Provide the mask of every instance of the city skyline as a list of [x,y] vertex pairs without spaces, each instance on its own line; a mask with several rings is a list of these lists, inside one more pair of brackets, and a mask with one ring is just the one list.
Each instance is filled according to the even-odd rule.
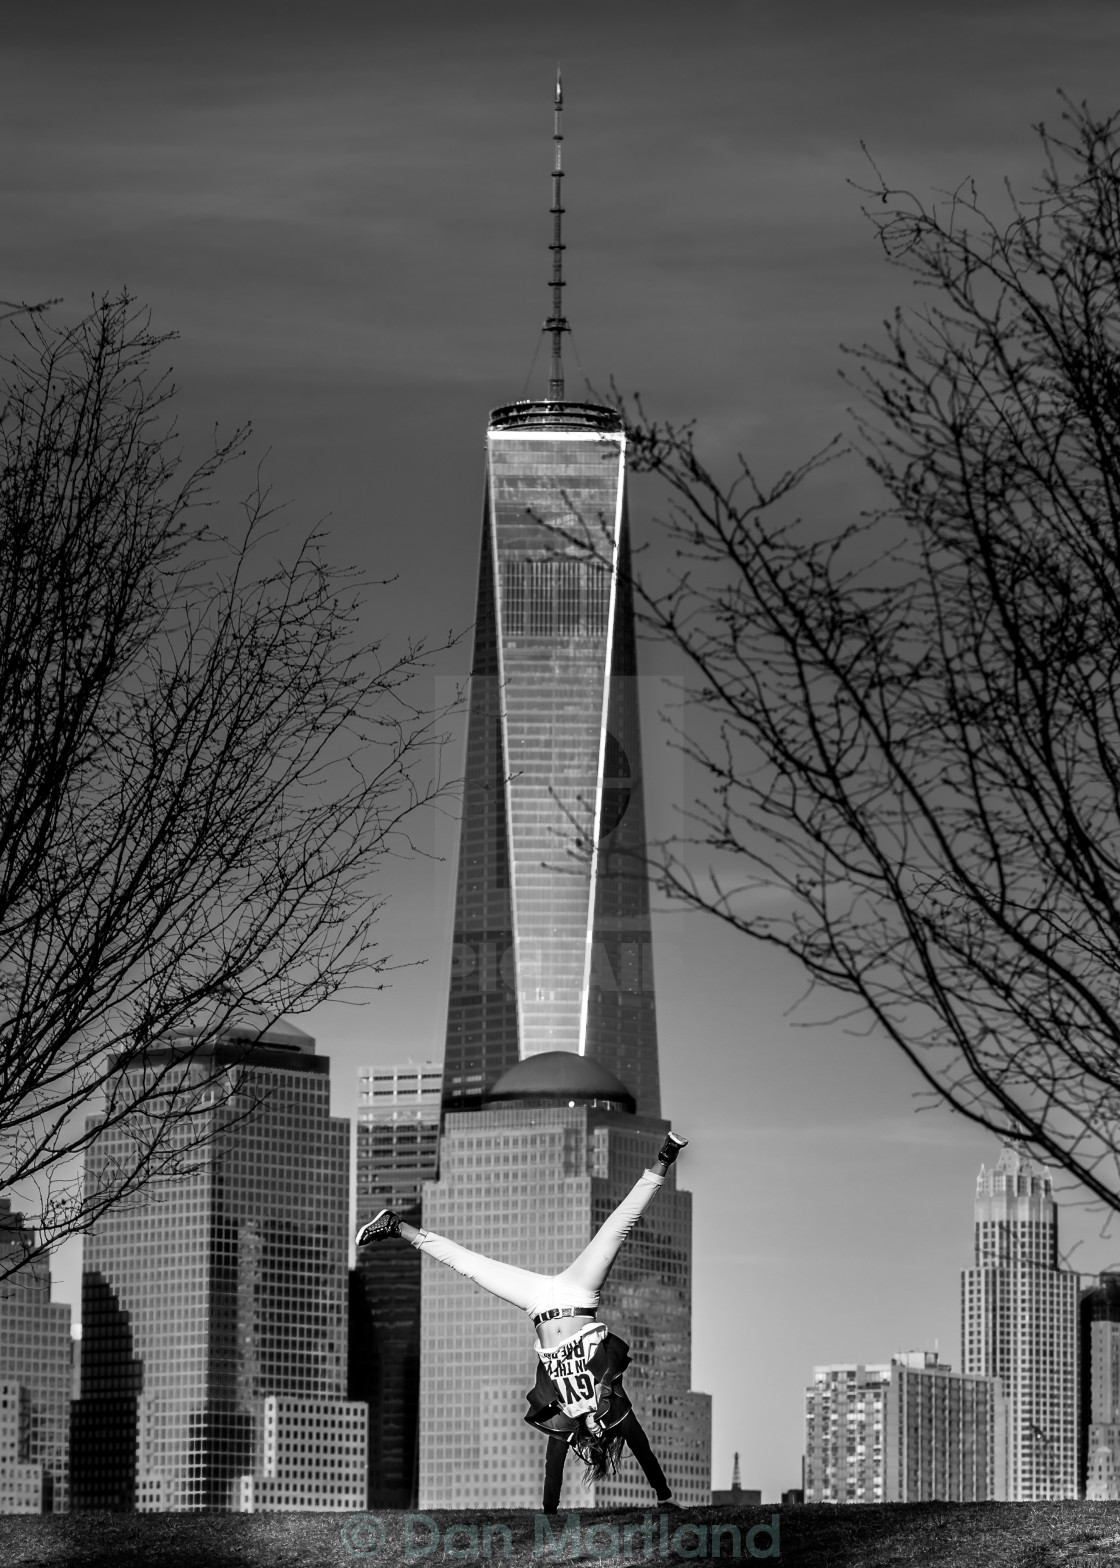
[[[856,1412],[861,1434],[866,1426],[869,1444],[865,1460],[861,1435],[860,1468],[855,1480],[830,1478],[822,1499],[839,1502],[901,1501],[944,1497],[959,1500],[1007,1497],[1026,1501],[1078,1496],[1078,1476],[1084,1494],[1086,1463],[1089,1464],[1089,1482],[1098,1498],[1116,1496],[1118,1477],[1115,1450],[1119,1428],[1112,1421],[1120,1386],[1120,1307],[1116,1306],[1119,1275],[1104,1273],[1097,1288],[1078,1291],[1078,1276],[1057,1268],[1058,1215],[1048,1171],[1013,1139],[1005,1138],[998,1160],[990,1169],[983,1165],[976,1180],[974,1243],[976,1266],[961,1272],[962,1365],[957,1372],[940,1360],[937,1351],[900,1351],[887,1363],[816,1366],[817,1406],[821,1387],[835,1390],[826,1396],[828,1410],[835,1406],[837,1385],[842,1399],[844,1378],[858,1380],[858,1399],[867,1399],[869,1410]],[[610,1172],[617,1182],[631,1177],[648,1152],[636,1156],[630,1125],[658,1137],[665,1124],[629,1114],[630,1100],[613,1111],[604,1103],[583,1128],[580,1118],[587,1114],[581,1110],[568,1113],[558,1124],[563,1152],[559,1165],[556,1153],[544,1153],[545,1145],[557,1144],[545,1101],[535,1097],[544,1093],[550,1104],[557,1094],[527,1084],[510,1101],[512,1090],[499,1089],[498,1098],[482,1109],[487,1113],[459,1115],[448,1126],[451,1142],[440,1181],[432,1186],[430,1222],[449,1224],[455,1234],[497,1256],[513,1247],[513,1256],[526,1257],[538,1268],[549,1270],[559,1266],[560,1253],[552,1257],[555,1247],[578,1245],[583,1223],[578,1216],[578,1205],[555,1236],[538,1222],[542,1206],[549,1206],[542,1195],[573,1187],[565,1208],[580,1188],[582,1166],[574,1150],[586,1143],[586,1175],[604,1179]],[[144,1387],[144,1374],[129,1382],[126,1391],[117,1371],[147,1345],[167,1343],[166,1334],[153,1341],[143,1327],[152,1314],[145,1309],[142,1295],[135,1294],[139,1282],[155,1277],[147,1272],[151,1248],[136,1245],[144,1228],[144,1212],[111,1212],[101,1228],[107,1233],[110,1255],[115,1247],[121,1259],[131,1259],[130,1307],[122,1311],[118,1280],[110,1289],[110,1282],[95,1270],[90,1275],[94,1293],[85,1301],[88,1315],[92,1303],[95,1309],[92,1322],[104,1319],[107,1330],[96,1343],[88,1343],[84,1383],[87,1401],[92,1390],[95,1400],[118,1396],[110,1411],[108,1407],[91,1412],[89,1421],[82,1422],[81,1407],[76,1405],[78,1441],[84,1425],[97,1434],[98,1468],[115,1465],[114,1455],[125,1453],[114,1433],[130,1448],[134,1442],[137,1461],[146,1458],[149,1468],[137,1465],[134,1474],[139,1482],[135,1504],[141,1509],[193,1506],[168,1492],[166,1470],[162,1482],[152,1480],[151,1456],[167,1447],[166,1434],[158,1431],[160,1420],[152,1421],[154,1409],[172,1409],[176,1402],[161,1383],[153,1405],[152,1397],[139,1399]],[[363,1074],[361,1095],[371,1108],[375,1095],[390,1095],[394,1107],[381,1106],[371,1115],[370,1132],[380,1152],[367,1154],[365,1208],[388,1196],[405,1205],[432,1168],[423,1143],[425,1127],[438,1125],[433,1114],[437,1105],[439,1072],[431,1063],[421,1067],[418,1063]],[[459,1455],[463,1440],[454,1402],[445,1391],[454,1384],[453,1365],[442,1347],[450,1345],[451,1320],[456,1319],[456,1344],[464,1333],[480,1334],[493,1348],[504,1351],[504,1340],[512,1338],[520,1315],[485,1296],[479,1305],[479,1291],[433,1266],[436,1295],[428,1309],[424,1336],[438,1352],[430,1363],[439,1383],[438,1407],[447,1426],[448,1453]],[[962,1434],[969,1430],[968,1422],[980,1422],[975,1441],[991,1417],[967,1401],[981,1398],[981,1384],[991,1383],[1001,1387],[1002,1435],[993,1438],[989,1430],[987,1442],[995,1442],[995,1454],[989,1454],[987,1480],[977,1454],[967,1448],[941,1456],[936,1443],[930,1448],[928,1434],[916,1448],[911,1438],[910,1459],[907,1462],[900,1445],[899,1469],[892,1472],[893,1453],[880,1456],[877,1443],[873,1470],[869,1439],[873,1418],[877,1434],[889,1409],[896,1427],[903,1435],[907,1430],[904,1402],[901,1418],[896,1407],[907,1383],[911,1384],[910,1400],[919,1412],[929,1403],[935,1424],[946,1419],[958,1423]],[[289,1068],[294,1066],[290,1053],[313,1053],[314,1041],[283,1020],[268,1031],[257,1046],[247,1042],[256,1037],[254,1027],[233,1026],[223,1047],[227,1054],[232,1050],[242,1068],[242,1082],[236,1087],[251,1094],[259,1076],[243,1067]],[[682,1258],[688,1258],[691,1194],[681,1193],[685,1229],[650,1274],[650,1259],[634,1256],[628,1266],[621,1267],[604,1294],[604,1310],[623,1331],[634,1308],[633,1291],[644,1289],[646,1278],[660,1277],[663,1283]],[[26,1401],[37,1389],[54,1389],[58,1379],[48,1374],[63,1371],[62,1385],[70,1390],[69,1358],[64,1369],[47,1351],[30,1353],[40,1357],[41,1365],[34,1365],[27,1359],[29,1352],[17,1350],[8,1358],[8,1378],[3,1388],[4,1413],[0,1415],[1,1438],[16,1418],[9,1413],[13,1393]],[[16,1272],[7,1288],[8,1310],[19,1310],[23,1299],[44,1319],[28,1326],[37,1329],[45,1326],[47,1317],[68,1327],[70,1307],[50,1300],[46,1260],[40,1257],[26,1272]],[[683,1371],[686,1389],[690,1362],[689,1307],[685,1306],[684,1328],[669,1329],[668,1345],[683,1332],[683,1358],[675,1351],[680,1368],[675,1365],[666,1382],[666,1390],[654,1399],[657,1407],[649,1423],[667,1457],[667,1470],[674,1463],[674,1438],[683,1417],[686,1427],[695,1419],[689,1408],[668,1419],[663,1407],[667,1395],[679,1402],[681,1395],[671,1390],[677,1371]],[[295,1396],[266,1399],[266,1425],[271,1422],[271,1429],[263,1435],[266,1474],[275,1475],[276,1454],[270,1455],[267,1440],[279,1453],[307,1423],[306,1411],[319,1413],[319,1404],[299,1405],[301,1385],[294,1385]],[[425,1473],[428,1476],[426,1499],[422,1496],[420,1506],[461,1506],[480,1500],[477,1475],[473,1484],[446,1491],[442,1485],[452,1474],[470,1482],[470,1466],[448,1472],[444,1459],[434,1469],[430,1458]],[[230,1446],[229,1412],[219,1416],[213,1431],[195,1421],[192,1452],[199,1450],[191,1472],[199,1485],[211,1486],[217,1477],[208,1466],[208,1456]],[[501,1428],[502,1441],[521,1438],[520,1447],[530,1446],[518,1420],[506,1413],[497,1388],[501,1381],[497,1363],[490,1369],[486,1398],[499,1402],[487,1406],[487,1415],[497,1417],[502,1406],[502,1420],[491,1419],[482,1424]],[[190,1191],[153,1195],[153,1199],[141,1200],[140,1209],[150,1208],[154,1198],[158,1212],[160,1207],[171,1213],[172,1221],[185,1235],[191,1235],[192,1215],[197,1219],[197,1192],[192,1208]],[[66,1458],[39,1465],[39,1475],[54,1473],[44,1495],[56,1508],[66,1507]],[[213,1309],[230,1293],[221,1285],[221,1269],[213,1277],[218,1281],[214,1303],[206,1312],[219,1334],[208,1354],[212,1375],[216,1370],[220,1381],[225,1343]],[[121,1506],[101,1493],[102,1481],[92,1482],[97,1498],[92,1494],[89,1474],[79,1474],[76,1506]],[[632,1480],[598,1490],[587,1506],[639,1500]],[[0,1214],[0,1241],[5,1237],[8,1252],[22,1245],[22,1217]],[[179,1295],[189,1304],[199,1289],[215,1291],[215,1282],[203,1271],[183,1279]],[[810,1460],[808,1451],[806,1472],[809,1494],[806,1501],[822,1500],[821,1459]],[[241,1477],[240,1508],[254,1507],[254,1490],[268,1492],[251,1473]],[[287,1363],[273,1357],[272,1376],[265,1376],[265,1384],[289,1382],[297,1360],[290,1357]],[[651,1354],[651,1344],[643,1339],[635,1377],[642,1382],[650,1367],[656,1368],[660,1356]],[[665,1246],[665,1219],[659,1223],[655,1239],[638,1237],[636,1253],[643,1254],[651,1241],[655,1252]],[[278,1293],[275,1308],[278,1323],[292,1315],[291,1291],[286,1288]],[[43,1460],[57,1449],[56,1438],[40,1436],[30,1457]],[[246,1432],[246,1441],[234,1442],[238,1464],[260,1443]],[[519,1172],[499,1169],[503,1160],[524,1165],[540,1160],[541,1170]],[[483,1155],[472,1153],[485,1147],[524,1147],[524,1153]],[[199,1382],[189,1401],[204,1396],[204,1404],[213,1403],[210,1382]],[[202,1225],[212,1248],[225,1232],[212,1222]],[[515,1353],[508,1369],[518,1392],[524,1379]],[[594,1211],[598,1216],[615,1200],[605,1189],[596,1199]],[[306,1493],[308,1483],[293,1476],[280,1484]],[[131,1419],[119,1420],[122,1392],[129,1396],[124,1401],[131,1404]],[[641,1313],[639,1335],[649,1335],[649,1305]],[[96,1179],[95,1166],[112,1148],[91,1153],[91,1174]],[[222,1144],[210,1164],[225,1164],[230,1153]],[[508,1506],[524,1506],[527,1500],[518,1495],[502,1495]],[[226,1182],[225,1206],[236,1200],[235,1183]],[[505,1327],[477,1322],[468,1327],[472,1319],[509,1319]],[[1075,1355],[1075,1329],[1080,1314],[1083,1344]],[[1054,1446],[1040,1461],[1035,1438]],[[508,1187],[510,1177],[530,1178],[530,1186]],[[569,1179],[554,1186],[540,1185],[557,1177],[578,1177],[573,1186]],[[336,1400],[339,1408],[352,1421],[355,1407]],[[683,1485],[690,1493],[697,1483],[690,1469]],[[571,1123],[571,1131],[583,1129],[575,1144],[563,1129]],[[90,1263],[100,1262],[98,1245],[90,1246]],[[686,1394],[686,1401],[709,1401],[709,1395]],[[439,1496],[431,1492],[432,1477],[441,1477]],[[134,1315],[142,1325],[138,1339],[130,1326]],[[361,1471],[364,1485],[365,1446],[363,1420]],[[580,1494],[569,1487],[571,1506],[578,1506]],[[683,1274],[684,1301],[688,1296],[688,1263]],[[186,1346],[184,1353],[191,1360],[187,1343],[179,1332],[175,1344]],[[532,1491],[536,1481],[521,1475],[518,1479]],[[544,1085],[547,1057],[541,1061],[542,1072],[535,1075]],[[615,1159],[620,1152],[625,1168],[615,1172]],[[257,1495],[256,1506],[268,1506],[268,1497]],[[965,1466],[954,1482],[952,1464]],[[351,1326],[360,1323],[351,1301]],[[182,1257],[167,1264],[173,1269],[183,1267]],[[31,1417],[45,1434],[42,1415]],[[137,1354],[131,1364],[142,1367],[145,1359]],[[385,1499],[380,1506],[408,1506]],[[382,1177],[371,1179],[375,1161]],[[267,1141],[270,1128],[256,1128]],[[155,1484],[160,1495],[144,1496]],[[500,1133],[503,1137],[482,1139],[485,1133]],[[1011,1284],[1003,1286],[999,1282],[1005,1272]],[[915,1432],[927,1430],[919,1418]],[[244,1286],[238,1286],[238,1299],[245,1297]],[[361,1188],[362,1175],[355,1171],[356,1184]],[[25,1403],[24,1428],[31,1405]],[[683,1245],[683,1253],[672,1252],[672,1247]],[[276,1107],[266,1120],[276,1121]],[[312,1054],[313,1065],[325,1060]],[[88,1471],[88,1458],[78,1464]],[[478,1168],[464,1174],[465,1165]],[[508,1432],[504,1430],[510,1419],[514,1421]],[[310,1482],[322,1490],[324,1482]],[[314,1506],[325,1506],[318,1496]],[[24,1335],[29,1347],[33,1336]],[[446,1374],[452,1372],[452,1382],[446,1381]],[[907,1466],[909,1466],[909,1490],[907,1490]],[[264,1075],[270,1084],[275,1076]],[[628,1113],[620,1119],[620,1108]],[[517,1210],[521,1208],[519,1231]],[[510,1463],[510,1475],[517,1467]]]
[[[3,109],[19,157],[6,207],[5,297],[63,297],[63,320],[124,280],[154,306],[153,328],[183,330],[167,354],[184,389],[180,423],[190,442],[252,414],[288,535],[330,513],[328,552],[394,585],[371,598],[370,635],[469,625],[475,604],[481,430],[487,411],[517,395],[535,350],[548,262],[542,229],[541,153],[556,57],[564,63],[571,183],[568,309],[591,384],[641,389],[652,414],[699,421],[704,448],[718,465],[741,447],[769,478],[847,425],[840,345],[871,339],[907,284],[883,262],[860,211],[868,148],[888,177],[925,195],[972,177],[994,206],[1005,174],[1026,190],[1039,170],[1033,120],[1058,120],[1057,85],[1107,113],[1120,19],[1100,5],[1027,3],[1014,7],[711,7],[705,26],[683,31],[668,7],[644,7],[640,29],[625,15],[570,12],[559,30],[520,6],[469,19],[448,6],[420,18],[341,7],[332,26],[250,6],[223,17],[221,50],[198,9],[130,21],[71,9],[64,29],[31,12],[14,18],[5,49]],[[803,988],[795,968],[707,923],[656,912],[652,918],[664,1102],[691,1136],[687,1183],[695,1190],[696,1386],[716,1389],[716,1473],[740,1450],[744,1483],[773,1496],[795,1482],[802,1438],[796,1394],[816,1361],[874,1361],[899,1340],[955,1347],[973,1174],[993,1149],[991,1137],[938,1109],[914,1116],[914,1073],[888,1046],[835,1025],[806,1031],[787,1015]],[[334,1112],[353,1117],[357,1067],[441,1057],[452,940],[454,821],[437,820],[421,847],[443,857],[394,867],[379,936],[403,963],[389,990],[300,1019],[334,1058]],[[641,687],[650,836],[672,833],[693,787],[658,712],[687,706],[658,682],[681,673],[653,648]],[[1118,1262],[1120,1243],[1062,1193],[1063,1250],[1088,1275]],[[875,502],[860,469],[837,466],[817,507],[833,517]],[[636,480],[631,505],[636,549],[650,542],[657,499]],[[58,1298],[77,1305],[77,1242],[52,1261]],[[469,640],[434,673],[432,692],[447,696],[470,666]],[[870,1222],[893,1239],[889,1263],[854,1242]],[[835,1308],[822,1331],[811,1308],[822,1275],[834,1283]],[[728,1366],[724,1347],[747,1336],[747,1352]],[[528,392],[542,394],[548,367],[538,360]],[[461,731],[447,765],[459,771]]]
[[805,1501],[852,1503],[931,1500],[1028,1502],[1073,1500],[1083,1495],[1088,1470],[1092,1497],[1113,1498],[1117,1488],[1115,1407],[1120,1387],[1116,1276],[1105,1275],[1096,1289],[1081,1290],[1079,1276],[1059,1266],[1059,1216],[1050,1173],[1019,1141],[1007,1135],[992,1168],[982,1165],[974,1186],[973,1265],[960,1271],[960,1367],[956,1373],[931,1349],[896,1353],[889,1362],[818,1364],[805,1396]]

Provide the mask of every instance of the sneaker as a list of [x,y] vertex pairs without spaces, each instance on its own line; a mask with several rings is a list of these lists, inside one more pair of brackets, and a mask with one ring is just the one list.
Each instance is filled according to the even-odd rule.
[[355,1238],[355,1247],[360,1248],[388,1236],[400,1237],[400,1218],[389,1209],[383,1209],[369,1222],[360,1228]]
[[657,1508],[659,1512],[672,1511],[681,1511],[681,1505],[671,1497],[658,1500]]
[[689,1140],[670,1131],[658,1155],[659,1160],[667,1164],[672,1164],[676,1159],[681,1149],[687,1145]]

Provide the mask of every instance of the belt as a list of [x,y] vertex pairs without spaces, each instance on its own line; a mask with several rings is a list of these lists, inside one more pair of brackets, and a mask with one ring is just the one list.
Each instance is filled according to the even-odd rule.
[[532,1321],[534,1328],[545,1322],[559,1318],[577,1316],[593,1316],[593,1309],[580,1306],[549,1309],[533,1317]]

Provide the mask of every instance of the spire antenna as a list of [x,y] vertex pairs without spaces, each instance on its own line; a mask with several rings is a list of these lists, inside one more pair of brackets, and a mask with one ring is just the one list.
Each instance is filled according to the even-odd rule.
[[564,375],[562,357],[562,336],[571,330],[562,308],[562,291],[564,287],[563,268],[562,217],[564,209],[561,203],[562,159],[562,147],[563,137],[561,127],[563,101],[561,73],[557,67],[554,106],[554,162],[552,184],[553,239],[550,247],[553,258],[551,285],[552,293],[552,313],[544,324],[544,330],[551,333],[552,341],[549,393],[549,401],[560,402],[564,401]]

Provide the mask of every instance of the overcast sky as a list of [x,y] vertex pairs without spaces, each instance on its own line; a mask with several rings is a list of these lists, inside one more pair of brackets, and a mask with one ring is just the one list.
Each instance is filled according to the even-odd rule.
[[[332,556],[397,582],[370,601],[368,629],[396,647],[409,635],[466,628],[472,620],[487,410],[522,396],[548,301],[552,77],[561,60],[566,94],[567,309],[575,330],[568,394],[615,379],[659,417],[695,418],[715,462],[741,448],[765,476],[805,456],[846,424],[841,345],[873,340],[907,283],[881,260],[854,186],[869,178],[862,140],[890,181],[925,195],[970,177],[997,208],[1003,176],[1027,191],[1040,167],[1033,122],[1059,119],[1057,88],[1103,112],[1119,107],[1120,10],[1108,0],[943,3],[797,0],[604,4],[266,4],[118,5],[102,2],[11,9],[0,54],[0,110],[6,134],[0,238],[0,298],[64,297],[58,321],[124,284],[153,308],[155,328],[180,332],[173,357],[187,440],[250,418],[293,535],[328,513]],[[678,1169],[695,1194],[694,1385],[714,1394],[714,1484],[729,1486],[733,1449],[741,1451],[743,1482],[770,1497],[800,1481],[803,1388],[815,1362],[885,1360],[896,1350],[934,1345],[959,1366],[959,1269],[970,1262],[973,1180],[995,1141],[942,1112],[914,1113],[915,1077],[886,1043],[791,1023],[798,974],[703,920],[659,916],[656,955],[665,1114],[693,1140]],[[335,1111],[353,1115],[358,1064],[442,1056],[455,838],[447,821],[426,827],[426,846],[444,860],[386,868],[382,940],[399,960],[424,960],[363,1006],[329,1005],[303,1021],[332,1059]],[[655,831],[670,831],[688,787],[656,727],[665,655],[646,651],[646,763]],[[1062,1235],[1085,1271],[1114,1262],[1120,1245],[1071,1208]],[[815,504],[842,519],[870,495],[859,469],[834,470]],[[433,672],[431,698],[444,697],[469,666],[469,640]],[[77,1303],[79,1259],[74,1245],[57,1262],[58,1297]],[[656,496],[639,489],[635,533],[649,538]],[[541,353],[527,392],[544,394],[548,359]]]

